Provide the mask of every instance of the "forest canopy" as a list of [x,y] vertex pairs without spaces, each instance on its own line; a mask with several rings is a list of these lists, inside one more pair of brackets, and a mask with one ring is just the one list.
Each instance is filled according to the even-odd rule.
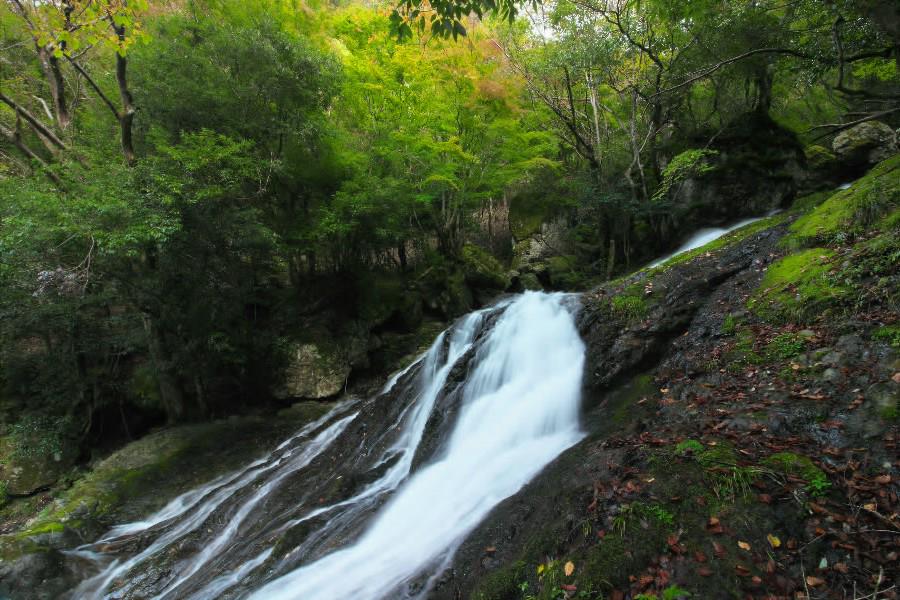
[[[415,331],[425,312],[445,320],[477,304],[480,291],[528,287],[576,288],[629,270],[674,245],[685,230],[701,225],[703,209],[681,202],[686,184],[719,172],[738,188],[771,166],[733,152],[734,146],[787,148],[778,165],[830,156],[833,135],[876,118],[896,125],[900,87],[900,14],[891,0],[775,1],[562,0],[537,4],[490,0],[405,0],[398,5],[279,0],[4,0],[0,15],[0,416],[85,445],[113,431],[125,436],[155,423],[216,415],[270,401],[291,345],[321,327],[343,339],[367,339],[347,364],[365,364],[375,335]],[[554,218],[569,222],[571,249],[526,279],[518,244]],[[718,208],[723,218],[761,207],[756,199]]]

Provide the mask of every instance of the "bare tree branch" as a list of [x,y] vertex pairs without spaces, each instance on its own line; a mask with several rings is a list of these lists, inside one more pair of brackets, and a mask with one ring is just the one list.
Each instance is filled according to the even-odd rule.
[[815,141],[853,127],[854,126],[869,121],[876,120],[887,115],[900,111],[900,107],[895,108],[870,114],[862,118],[846,123],[838,123],[818,125],[808,130],[807,133],[824,128],[831,128],[831,131],[826,132],[814,138],[810,141]]
[[25,119],[34,130],[58,148],[62,150],[68,150],[67,146],[49,127],[44,124],[26,109],[0,91],[0,101],[6,104]]
[[38,164],[45,175],[57,186],[62,187],[62,183],[56,174],[48,168],[48,164],[28,146],[22,138],[21,134],[18,127],[14,130],[9,129],[0,123],[0,134],[12,144],[27,158],[31,161]]
[[813,58],[808,55],[791,49],[783,48],[763,48],[752,50],[722,61],[694,76],[680,83],[662,90],[651,95],[650,99],[675,91],[707,77],[711,75],[727,65],[732,64],[756,55],[765,54],[781,54],[794,56],[800,58],[808,59]]

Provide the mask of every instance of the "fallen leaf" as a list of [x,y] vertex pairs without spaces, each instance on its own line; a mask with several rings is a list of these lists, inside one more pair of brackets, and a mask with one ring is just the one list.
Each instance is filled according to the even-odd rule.
[[748,543],[744,541],[738,541],[737,543],[740,548],[746,551],[750,551],[751,547],[752,546]]
[[812,587],[817,587],[825,585],[826,581],[824,579],[810,575],[806,577],[806,584]]
[[564,591],[568,591],[573,592],[577,591],[577,587],[573,584],[564,584],[560,586]]
[[704,577],[708,577],[712,575],[713,574],[712,570],[705,566],[703,567],[698,568],[697,572],[700,576]]
[[537,574],[540,575],[544,572],[545,568],[545,565],[543,564],[539,564],[537,568]]
[[849,571],[849,567],[844,563],[838,562],[833,565],[833,569],[843,574],[847,574]]
[[721,544],[715,541],[713,541],[714,552],[716,556],[720,558],[724,556],[726,552],[724,546]]
[[891,480],[891,476],[889,474],[885,474],[877,477],[875,479],[876,482],[883,485],[889,484]]
[[772,534],[767,534],[767,536],[766,537],[769,543],[772,547],[773,548],[777,548],[781,546],[781,542],[779,538],[776,536]]
[[573,573],[575,569],[575,565],[570,561],[569,561],[565,564],[564,568],[564,572],[567,577],[571,576]]

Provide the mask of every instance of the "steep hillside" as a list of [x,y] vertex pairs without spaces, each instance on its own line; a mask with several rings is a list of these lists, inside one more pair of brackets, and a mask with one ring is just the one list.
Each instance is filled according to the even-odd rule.
[[749,226],[706,247],[586,294],[580,327],[588,345],[588,439],[565,455],[518,496],[505,502],[465,545],[437,598],[471,597],[483,600],[574,597],[635,598],[645,594],[677,599],[682,589],[696,598],[794,597],[857,598],[882,590],[884,599],[896,596],[900,524],[898,497],[898,438],[900,255],[900,156],[894,156],[846,190],[799,199],[791,212]]

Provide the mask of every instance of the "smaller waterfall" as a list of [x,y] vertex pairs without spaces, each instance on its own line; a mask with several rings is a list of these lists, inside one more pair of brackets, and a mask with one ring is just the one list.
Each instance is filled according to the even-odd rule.
[[653,268],[661,265],[679,255],[703,246],[731,232],[751,224],[778,213],[778,210],[773,210],[764,217],[758,217],[745,219],[724,228],[705,228],[698,230],[680,247],[670,254],[650,264],[647,268]]

